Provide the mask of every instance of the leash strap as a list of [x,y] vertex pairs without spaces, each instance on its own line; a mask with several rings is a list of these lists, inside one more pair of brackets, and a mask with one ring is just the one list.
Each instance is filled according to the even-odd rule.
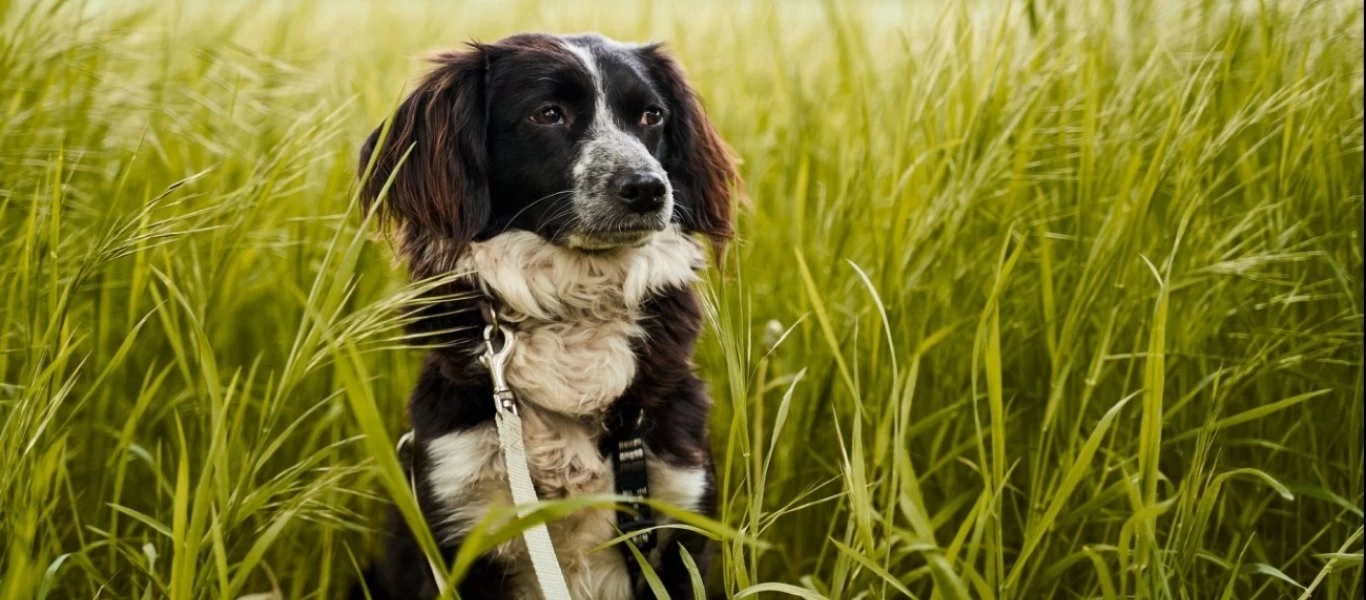
[[[509,328],[497,323],[496,315],[490,314],[489,324],[484,329],[485,350],[479,359],[489,370],[493,385],[493,398],[495,405],[495,421],[512,497],[520,517],[531,513],[531,506],[539,500],[533,484],[526,458],[522,422],[517,407],[515,395],[507,384],[505,372],[506,363],[513,347],[515,338]],[[570,594],[545,523],[539,523],[523,531],[523,537],[544,600],[571,600]],[[495,333],[502,340],[501,347],[494,346]]]

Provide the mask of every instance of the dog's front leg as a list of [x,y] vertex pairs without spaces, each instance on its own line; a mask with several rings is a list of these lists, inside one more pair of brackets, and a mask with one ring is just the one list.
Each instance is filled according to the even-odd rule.
[[[705,583],[714,546],[711,540],[702,534],[686,529],[672,529],[662,550],[657,572],[670,598],[677,600],[690,600],[695,597],[694,577],[683,556],[685,551],[696,567],[698,575]],[[714,506],[714,493],[705,498],[705,506]],[[647,590],[643,596],[638,590],[636,598],[650,598]]]
[[[485,499],[476,483],[498,458],[496,436],[493,432],[493,402],[487,377],[471,369],[472,374],[457,368],[443,369],[443,361],[434,354],[421,373],[409,402],[409,412],[416,438],[409,465],[426,524],[440,544],[445,564],[449,565],[465,538],[464,533],[483,516]],[[508,569],[488,556],[475,561],[456,589],[463,600],[509,598]],[[437,597],[431,566],[421,553],[405,523],[400,522],[400,529],[411,552],[391,552],[405,590],[421,584],[422,592],[397,597],[426,599]]]

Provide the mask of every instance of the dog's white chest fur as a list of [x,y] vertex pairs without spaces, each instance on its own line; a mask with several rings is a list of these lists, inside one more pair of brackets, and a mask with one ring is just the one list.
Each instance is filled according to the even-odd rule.
[[645,245],[591,255],[550,244],[531,232],[513,231],[473,245],[457,266],[475,272],[486,291],[499,300],[500,319],[513,323],[517,340],[508,364],[508,381],[521,399],[562,414],[598,415],[627,388],[634,376],[636,365],[631,342],[643,333],[637,321],[641,306],[650,293],[669,287],[691,285],[703,263],[702,252],[695,241],[673,228],[653,236]]
[[[632,343],[643,333],[638,321],[642,302],[654,291],[693,283],[704,259],[696,242],[674,228],[653,236],[644,246],[599,254],[586,254],[557,247],[528,232],[513,231],[473,245],[457,265],[476,274],[486,291],[499,301],[500,319],[514,324],[516,340],[508,365],[508,380],[522,404],[523,436],[530,469],[542,499],[614,492],[611,462],[598,452],[597,440],[603,432],[599,420],[604,410],[626,390],[636,372]],[[449,526],[437,531],[451,536],[479,521],[492,506],[512,503],[495,429],[491,423],[474,429],[449,434],[427,442],[431,487],[447,508]],[[618,548],[593,549],[616,535],[614,511],[590,508],[550,524],[551,536],[574,598],[630,598],[629,578]],[[647,469],[652,498],[696,510],[706,484],[704,470],[673,467],[647,453]],[[518,597],[535,598],[539,595],[520,538],[499,547],[492,555],[507,562]]]

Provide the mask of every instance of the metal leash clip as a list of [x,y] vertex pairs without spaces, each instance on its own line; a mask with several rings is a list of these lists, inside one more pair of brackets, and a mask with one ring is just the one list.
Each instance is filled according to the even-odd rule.
[[[510,411],[513,415],[517,413],[515,397],[507,382],[506,375],[506,365],[514,344],[515,338],[510,328],[499,324],[486,325],[483,331],[483,337],[485,348],[478,361],[489,370],[493,386],[493,395],[497,408],[501,411]],[[501,346],[496,348],[494,341],[495,330],[502,341]]]
[[[495,409],[495,422],[504,466],[513,503],[519,507],[519,515],[526,516],[539,500],[527,461],[522,425],[514,393],[508,384],[506,371],[515,340],[512,329],[500,323],[491,303],[486,302],[479,305],[487,326],[483,330],[484,349],[478,360],[489,372],[492,384]],[[525,529],[522,533],[542,597],[546,600],[571,600],[571,596],[548,530],[543,522]]]

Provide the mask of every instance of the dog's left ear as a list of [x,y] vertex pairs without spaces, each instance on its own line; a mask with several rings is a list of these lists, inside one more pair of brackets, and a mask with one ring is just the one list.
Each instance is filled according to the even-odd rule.
[[680,65],[662,50],[658,43],[638,49],[651,76],[662,89],[670,112],[665,125],[665,153],[662,161],[671,181],[676,203],[680,205],[679,215],[685,230],[706,234],[719,252],[733,235],[733,204],[743,195],[742,184],[737,172],[734,155],[706,116],[700,98],[688,81]]
[[487,170],[485,81],[487,74],[486,47],[474,43],[469,50],[445,52],[430,59],[434,66],[390,117],[391,126],[381,125],[372,132],[361,149],[358,168],[363,179],[360,198],[366,211],[377,210],[381,221],[399,227],[402,234],[399,252],[407,259],[415,277],[430,277],[450,268],[449,261],[477,236],[487,222],[490,210]]

